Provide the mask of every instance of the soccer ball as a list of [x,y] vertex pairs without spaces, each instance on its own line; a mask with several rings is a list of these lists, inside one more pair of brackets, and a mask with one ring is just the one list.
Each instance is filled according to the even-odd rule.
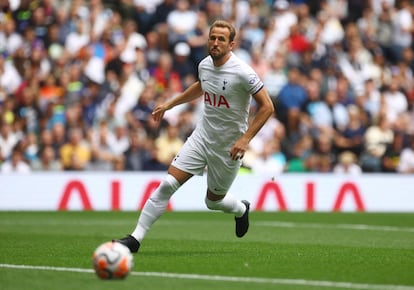
[[122,279],[126,277],[130,272],[133,265],[133,257],[129,249],[124,245],[118,242],[105,242],[96,248],[93,254],[93,265],[95,272],[99,278],[104,279]]

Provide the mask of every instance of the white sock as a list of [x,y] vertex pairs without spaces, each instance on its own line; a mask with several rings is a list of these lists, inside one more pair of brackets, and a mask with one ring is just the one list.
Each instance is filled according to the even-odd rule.
[[223,199],[216,201],[209,200],[206,196],[205,201],[205,203],[209,209],[214,210],[220,210],[226,213],[234,213],[236,217],[241,217],[245,212],[246,211],[246,207],[241,201],[236,199],[232,194],[228,193],[227,193],[225,197]]
[[141,243],[145,236],[147,232],[153,224],[165,211],[168,204],[170,198],[175,191],[180,187],[180,183],[171,175],[167,175],[166,179],[162,182],[158,188],[152,193],[150,198],[148,199],[143,208],[140,215],[135,229],[131,235],[135,238]]

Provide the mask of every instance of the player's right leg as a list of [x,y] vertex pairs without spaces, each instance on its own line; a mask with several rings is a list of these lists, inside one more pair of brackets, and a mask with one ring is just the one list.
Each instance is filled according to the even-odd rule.
[[146,234],[153,224],[166,210],[169,200],[182,184],[192,177],[192,174],[187,173],[173,166],[170,166],[167,177],[162,181],[158,188],[154,191],[146,202],[141,212],[135,229],[132,234],[116,241],[125,245],[134,253],[138,251],[142,241]]

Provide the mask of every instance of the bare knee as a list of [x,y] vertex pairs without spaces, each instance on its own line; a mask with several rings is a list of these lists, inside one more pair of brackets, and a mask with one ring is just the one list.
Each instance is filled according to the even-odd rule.
[[194,175],[189,173],[188,173],[177,168],[171,165],[170,165],[168,169],[168,174],[172,175],[181,185],[183,184]]
[[218,195],[214,193],[208,189],[207,188],[206,198],[212,201],[218,201],[224,198],[225,195]]
[[207,193],[205,199],[205,203],[208,209],[212,210],[216,210],[221,209],[221,202],[224,197],[224,195],[219,195],[215,194],[209,190],[207,190]]

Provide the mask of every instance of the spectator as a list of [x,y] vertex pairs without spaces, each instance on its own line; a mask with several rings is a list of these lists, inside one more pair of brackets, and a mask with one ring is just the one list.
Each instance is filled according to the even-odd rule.
[[299,125],[300,109],[307,99],[307,94],[305,89],[302,84],[302,77],[298,68],[297,67],[293,67],[289,69],[288,76],[288,82],[281,90],[277,99],[276,108],[276,115],[285,126],[287,130],[288,137],[295,137],[299,132]]
[[145,127],[151,116],[155,99],[156,97],[156,93],[154,85],[148,83],[144,89],[137,103],[131,110],[126,113],[126,119],[130,127],[137,129]]
[[317,17],[319,24],[320,41],[325,45],[331,46],[342,41],[344,37],[344,30],[338,18],[332,14],[325,10],[319,10]]
[[[276,139],[279,140],[283,140],[282,134],[280,131],[284,131],[283,126],[274,116],[266,122],[262,128],[251,141],[249,145],[249,152],[255,157],[259,155],[263,150],[266,143],[272,142]],[[245,155],[242,162],[246,162],[249,158]]]
[[334,138],[328,133],[320,133],[314,140],[314,145],[312,149],[312,154],[316,156],[319,160],[322,156],[324,159],[329,160],[330,165],[331,169],[333,165],[337,163],[337,157],[334,146]]
[[60,149],[60,156],[64,170],[85,170],[90,161],[91,157],[91,149],[89,145],[84,138],[83,134],[82,129],[78,127],[70,128],[69,135],[69,139]]
[[24,159],[25,159],[30,165],[33,160],[37,159],[37,157],[39,150],[38,139],[36,134],[34,133],[30,133],[25,136],[21,142],[21,147],[23,154]]
[[379,46],[384,53],[387,58],[392,58],[391,50],[393,39],[393,23],[392,18],[393,10],[392,6],[386,1],[381,1],[381,6],[376,8],[375,5],[379,3],[375,1],[373,4],[373,8],[374,12],[379,9],[377,16],[378,22],[378,26],[376,30],[376,36],[375,38]]
[[49,103],[54,102],[52,103],[57,103],[63,94],[63,89],[57,82],[56,76],[52,74],[48,74],[43,84],[39,88],[39,97],[38,102],[39,108],[44,112],[46,108]]
[[22,103],[18,106],[16,111],[18,116],[22,119],[25,132],[39,132],[39,127],[41,115],[41,111],[37,104],[36,93],[33,88],[29,87],[24,87],[22,94]]
[[134,7],[130,7],[134,10],[132,15],[134,19],[139,26],[140,27],[139,31],[144,34],[148,32],[152,23],[152,19],[156,10],[156,7],[163,1],[161,0],[154,0],[150,1],[144,0],[135,0],[131,2],[134,4]]
[[359,32],[364,39],[373,39],[373,41],[375,41],[377,29],[378,31],[378,24],[379,20],[377,16],[373,10],[372,7],[368,6],[364,7],[362,13],[362,17],[353,22],[357,23],[356,24]]
[[[355,136],[360,136],[361,127],[371,127],[362,142],[363,153],[359,156],[364,172],[371,172],[369,159],[380,163],[373,172],[386,171],[396,172],[397,151],[407,146],[405,136],[401,142],[400,136],[414,133],[413,88],[414,57],[412,51],[412,6],[408,0],[371,1],[370,5],[357,0],[307,1],[236,1],[231,5],[225,1],[123,1],[117,5],[104,1],[64,1],[58,5],[56,1],[13,1],[3,7],[0,34],[0,161],[10,159],[12,148],[20,141],[25,158],[36,158],[36,152],[50,146],[54,148],[57,159],[61,161],[60,151],[67,141],[66,130],[76,127],[87,133],[102,121],[107,122],[107,136],[119,135],[107,144],[120,158],[107,166],[113,170],[127,170],[127,161],[122,153],[128,145],[125,139],[129,133],[120,131],[128,129],[146,131],[143,159],[151,156],[139,170],[154,169],[161,165],[157,159],[158,150],[147,152],[145,148],[160,136],[168,123],[180,127],[179,138],[184,141],[198,120],[200,104],[195,102],[168,112],[160,127],[155,126],[150,117],[154,104],[169,98],[186,86],[190,74],[177,57],[196,64],[206,55],[205,41],[211,22],[218,18],[231,19],[241,30],[233,52],[250,62],[263,77],[263,81],[279,111],[269,123],[269,129],[278,123],[272,134],[264,133],[266,140],[277,138],[280,142],[282,151],[288,161],[288,171],[297,170],[321,172],[332,170],[331,158],[316,154],[317,141],[308,149],[306,140],[327,135],[335,141],[333,154],[336,160],[341,151],[352,151],[358,156],[359,149],[350,145]],[[383,116],[387,116],[390,130],[396,136],[386,142],[394,144],[377,157],[371,159],[367,148],[383,147],[372,140],[382,132],[376,125]],[[246,165],[262,153],[264,141],[260,140],[250,149],[253,154],[244,158]],[[295,71],[292,64],[299,68],[298,90],[293,90],[286,77]],[[174,53],[183,42],[190,46],[190,51]],[[121,129],[118,125],[127,122],[130,127]],[[355,104],[358,108],[358,119],[354,112]],[[297,98],[297,91],[305,99]],[[281,91],[290,87],[290,93]],[[182,21],[187,15],[190,21]]]
[[147,42],[145,38],[142,34],[138,32],[138,28],[136,22],[132,21],[134,20],[127,19],[123,24],[123,39],[124,37],[121,47],[120,45],[120,50],[124,52],[127,51],[134,51],[138,49],[144,50],[147,46]]
[[313,111],[312,120],[318,129],[322,131],[343,130],[349,121],[349,117],[348,112],[345,106],[338,102],[338,94],[334,91],[328,91],[324,97],[324,100],[316,105]]
[[144,170],[144,162],[148,156],[149,153],[147,149],[147,137],[145,132],[142,128],[137,130],[132,130],[129,134],[129,141],[130,145],[128,149],[124,153],[124,159],[125,161],[124,166],[126,171],[140,171]]
[[184,143],[182,139],[180,139],[179,134],[179,128],[175,125],[170,124],[166,128],[155,141],[155,145],[157,149],[158,155],[158,160],[165,165],[169,165],[173,159],[179,151]]
[[399,90],[400,84],[398,78],[394,76],[391,81],[388,88],[383,92],[384,96],[386,115],[388,121],[392,124],[396,121],[397,117],[404,112],[406,112],[408,108],[408,104],[406,96]]
[[[250,12],[251,14],[244,28],[243,29],[243,41],[247,42],[249,47],[252,47],[253,51],[262,47],[265,39],[265,33],[261,26],[260,27],[260,22],[261,20],[257,10],[254,5],[251,5],[250,8]],[[261,77],[262,76],[259,72],[259,76]]]
[[12,60],[8,59],[6,59],[3,53],[0,53],[0,87],[2,87],[7,94],[10,94],[15,93],[18,88],[21,84],[22,80],[22,78],[15,66]]
[[12,150],[12,151],[10,159],[6,160],[1,166],[1,173],[4,174],[27,174],[31,172],[31,169],[29,164],[24,160],[23,156],[23,152],[22,152],[20,147],[17,144]]
[[323,155],[319,156],[315,156],[315,165],[312,169],[313,172],[324,173],[331,173],[333,169],[334,164],[332,164],[331,159],[326,155]]
[[300,29],[299,24],[293,24],[290,28],[290,33],[286,40],[287,49],[288,53],[289,63],[295,66],[300,66],[301,56],[306,52],[312,48],[311,44],[306,38],[304,34]]
[[56,155],[54,150],[52,146],[48,145],[42,148],[39,153],[39,158],[34,160],[31,162],[31,166],[33,171],[58,171],[62,170],[62,166],[59,160],[57,158],[56,160]]
[[34,31],[35,37],[44,45],[47,35],[47,21],[45,21],[46,15],[46,14],[45,10],[43,6],[39,6],[35,8],[34,7],[33,13],[31,19],[31,26],[35,28]]
[[168,28],[169,34],[169,43],[173,46],[177,43],[182,41],[186,43],[191,32],[195,30],[197,23],[197,15],[195,11],[190,10],[190,0],[177,0],[175,9],[168,14],[167,19]]
[[[366,75],[368,70],[367,67],[371,64],[370,55],[366,49],[362,46],[360,41],[356,40],[352,40],[349,44],[349,50],[347,54],[342,54],[338,60],[338,64],[343,74],[349,82],[351,87],[355,91],[359,91],[363,89],[364,85],[364,80],[371,76]],[[350,100],[345,99],[344,101],[348,103]]]
[[158,92],[166,90],[170,90],[172,92],[176,93],[182,90],[182,86],[180,76],[178,72],[174,70],[173,65],[173,59],[170,53],[166,52],[162,52],[159,58],[157,65],[151,73],[151,74],[155,80],[156,84],[156,88]]
[[191,48],[191,59],[196,66],[207,54],[206,46],[205,45],[205,41],[208,37],[208,33],[209,29],[207,16],[204,12],[200,11],[198,14],[196,27],[193,31],[189,33],[187,40]]
[[14,55],[18,48],[22,47],[23,43],[23,39],[22,35],[17,32],[16,27],[16,23],[14,19],[12,18],[6,18],[4,22],[4,24],[2,32],[0,32],[0,51],[4,51],[9,55]]
[[270,62],[270,66],[269,70],[264,73],[263,77],[263,81],[264,85],[268,91],[276,109],[277,98],[281,89],[288,83],[287,72],[288,70],[286,66],[286,62],[284,56],[281,54],[276,54]]
[[82,122],[88,127],[92,127],[97,119],[97,113],[102,104],[102,103],[105,98],[105,94],[107,93],[100,84],[94,81],[89,81],[85,83],[85,87],[82,92]]
[[108,130],[107,123],[101,120],[100,125],[90,130],[88,138],[89,138],[91,158],[90,162],[86,165],[88,170],[95,170],[108,171],[113,169],[113,163],[123,154],[121,153],[116,154],[109,145],[109,141],[113,136],[112,132]]
[[301,131],[315,136],[319,133],[319,129],[313,121],[313,118],[315,118],[315,111],[316,107],[320,105],[321,99],[321,88],[319,84],[316,80],[311,79],[306,82],[306,89],[308,97],[301,107],[300,120],[300,125]]
[[381,172],[386,173],[396,173],[400,158],[401,151],[404,149],[404,134],[399,133],[395,133],[397,134],[394,134],[393,142],[387,146],[386,150],[382,157],[381,162]]
[[[76,63],[69,66],[67,66],[60,76],[60,82],[61,86],[65,89],[63,97],[64,100],[63,105],[68,108],[80,102],[82,90],[84,89],[84,84],[82,81],[82,69],[80,63]],[[66,66],[65,64],[62,65]]]
[[158,171],[167,170],[168,166],[163,163],[158,159],[159,153],[159,152],[153,140],[150,139],[147,145],[148,151],[143,162],[143,167],[142,167],[144,171]]
[[408,105],[407,118],[408,122],[406,130],[407,130],[407,133],[412,134],[414,134],[414,89],[414,85],[412,85],[412,88],[408,94]]
[[263,57],[263,53],[261,48],[259,47],[253,47],[250,53],[251,55],[251,60],[250,64],[253,69],[257,72],[258,76],[262,79],[264,75],[268,73],[270,69],[269,62],[265,59]]
[[66,128],[63,123],[58,122],[58,123],[53,124],[52,128],[51,129],[51,139],[52,139],[51,143],[48,143],[48,141],[45,141],[44,145],[46,145],[51,144],[54,149],[56,154],[60,157],[60,149],[66,142],[67,141],[66,136]]
[[180,42],[175,45],[174,49],[174,53],[172,70],[178,73],[181,80],[182,87],[186,88],[195,81],[196,77],[196,72],[194,68],[194,65],[190,59],[191,49],[188,44],[184,42]]
[[286,171],[289,172],[305,172],[312,171],[312,167],[310,162],[313,158],[312,149],[313,151],[312,137],[309,135],[302,135],[300,140],[290,145],[292,148],[290,154],[291,155],[287,162]]
[[335,91],[337,95],[338,101],[338,103],[343,105],[346,106],[350,105],[355,104],[355,100],[356,98],[355,93],[356,91],[360,91],[362,87],[361,87],[357,90],[354,89],[351,84],[349,80],[345,77],[340,75],[336,79],[336,84]]
[[281,46],[282,42],[286,40],[290,33],[290,27],[298,22],[297,15],[290,8],[290,3],[286,0],[275,0],[273,7],[273,18],[271,23],[272,27],[270,27],[270,33],[267,37],[264,48],[265,55],[268,57],[273,55],[278,52]]
[[348,107],[349,122],[342,131],[338,131],[335,135],[334,141],[337,152],[349,151],[356,155],[358,158],[363,149],[364,134],[366,129],[364,124],[362,114],[357,106],[352,105]]
[[86,46],[90,40],[88,31],[87,30],[87,24],[84,20],[80,19],[79,18],[76,22],[76,30],[68,34],[66,39],[65,42],[65,48],[72,56],[76,56],[80,51],[82,47]]
[[145,56],[146,68],[148,71],[152,71],[156,66],[160,55],[162,50],[161,45],[161,34],[156,31],[152,30],[146,34],[147,46],[147,47],[144,51]]
[[0,161],[4,161],[10,158],[14,147],[17,145],[20,140],[19,135],[14,132],[12,124],[4,120],[0,122]]
[[256,174],[268,174],[277,175],[283,173],[285,170],[286,163],[286,159],[284,155],[280,150],[280,142],[276,138],[271,141],[264,144],[263,149],[258,157],[252,162],[251,167],[252,172]]
[[382,117],[378,120],[378,124],[371,125],[367,130],[364,135],[364,150],[360,157],[361,167],[364,172],[381,172],[381,160],[386,150],[387,146],[393,142],[394,134],[386,117]]
[[410,138],[408,147],[403,149],[400,156],[399,162],[397,168],[397,172],[406,174],[413,173],[414,173],[414,135],[411,135]]
[[121,66],[122,67],[120,76],[119,77],[120,80],[119,85],[119,97],[116,104],[115,111],[115,119],[122,120],[127,112],[131,110],[134,107],[145,87],[144,83],[139,77],[135,69],[136,55],[133,51],[129,50],[125,50],[120,56]]
[[[152,18],[152,24],[151,22],[152,27],[156,28],[157,29],[162,29],[159,27],[165,25],[167,22],[168,15],[174,10],[175,10],[175,1],[173,0],[164,0],[156,6],[154,14]],[[162,28],[163,31],[165,29],[163,28]]]
[[357,175],[362,173],[362,171],[361,167],[357,164],[357,158],[355,154],[349,151],[343,151],[339,156],[339,163],[338,163],[334,166],[333,171],[335,173],[342,173],[346,174]]
[[306,38],[310,43],[314,43],[316,39],[317,29],[317,22],[316,20],[311,14],[309,3],[299,3],[297,7],[297,11],[299,30],[303,32]]
[[115,155],[120,156],[129,148],[130,144],[129,145],[128,130],[126,124],[120,123],[118,123],[113,130],[109,130],[114,133],[110,135],[109,134],[107,142],[110,149]]
[[196,108],[190,106],[184,110],[181,111],[178,115],[177,121],[171,124],[176,124],[179,129],[179,135],[181,140],[186,140],[191,134],[195,127],[196,123],[194,120],[195,118],[196,113],[195,112]]
[[381,101],[382,97],[380,92],[377,88],[373,79],[367,79],[364,83],[364,88],[362,93],[358,96],[356,102],[361,104],[361,105],[366,112],[367,112],[369,116],[369,120],[372,122],[378,119],[380,113],[381,107]]
[[399,0],[398,3],[398,7],[392,18],[393,30],[392,61],[397,62],[401,59],[403,49],[411,46],[412,42],[413,22],[412,14],[410,10],[412,6],[408,0]]

